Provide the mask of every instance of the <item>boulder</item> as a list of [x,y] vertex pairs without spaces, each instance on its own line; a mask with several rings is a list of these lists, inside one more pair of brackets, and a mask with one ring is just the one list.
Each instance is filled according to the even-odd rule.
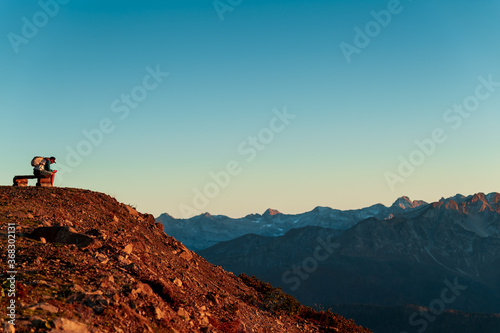
[[181,251],[180,255],[179,253],[179,257],[180,257],[188,261],[189,261],[193,258],[193,254],[192,253],[186,246],[181,243],[180,242],[179,248]]
[[137,210],[132,207],[128,205],[125,205],[125,207],[130,215],[137,217],[141,216],[140,215],[137,211]]
[[68,303],[80,303],[92,309],[94,313],[99,315],[103,313],[105,309],[109,304],[109,301],[103,296],[101,291],[97,291],[95,292],[78,293],[70,296],[67,300]]
[[146,221],[147,223],[153,225],[155,224],[155,219],[153,215],[151,214],[147,214],[145,215]]
[[55,226],[51,227],[41,227],[37,228],[27,237],[38,240],[44,238],[48,242],[53,243],[70,244],[74,244],[79,248],[83,248],[88,246],[93,243],[93,238],[89,236],[82,234],[76,232],[73,228],[69,227],[63,227]]
[[177,311],[177,314],[185,320],[189,320],[190,318],[189,314],[184,308],[180,307]]
[[3,332],[6,333],[15,333],[15,326],[9,323],[4,323],[3,326]]
[[136,294],[136,295],[141,293],[144,294],[148,296],[152,296],[153,295],[153,291],[151,287],[147,284],[140,282],[138,282],[136,287],[137,288],[132,290],[132,294]]
[[54,313],[56,313],[60,310],[58,308],[50,304],[46,303],[40,303],[33,306],[29,307],[30,310],[35,310],[39,309],[43,310],[47,312]]
[[87,325],[65,318],[58,318],[54,320],[54,322],[55,328],[49,332],[55,333],[58,332],[58,333],[62,332],[73,333],[89,333],[89,331]]
[[133,244],[129,244],[125,246],[123,250],[124,253],[128,255],[130,255],[132,253],[133,249]]

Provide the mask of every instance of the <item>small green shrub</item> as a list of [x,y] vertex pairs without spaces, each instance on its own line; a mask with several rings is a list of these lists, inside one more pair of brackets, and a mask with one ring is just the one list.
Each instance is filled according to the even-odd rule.
[[322,332],[368,333],[372,331],[356,325],[352,319],[347,319],[330,311],[318,311],[310,307],[301,305],[295,298],[285,293],[279,288],[274,288],[271,284],[260,281],[254,276],[250,277],[242,273],[238,276],[246,285],[254,289],[260,294],[258,301],[251,295],[243,295],[239,297],[248,304],[260,306],[274,314],[285,314],[295,318],[295,320],[300,321],[305,320],[317,324]]
[[261,294],[261,305],[267,310],[273,313],[284,313],[288,315],[293,316],[299,313],[301,305],[295,298],[285,293],[279,288],[274,288],[271,284],[260,281],[255,276],[249,277],[243,273],[239,277],[240,277],[247,286],[251,287]]

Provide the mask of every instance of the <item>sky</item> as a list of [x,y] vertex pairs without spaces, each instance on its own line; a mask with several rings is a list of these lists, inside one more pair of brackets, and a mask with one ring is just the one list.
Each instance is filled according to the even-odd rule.
[[500,131],[500,43],[496,37],[500,27],[500,1],[403,0],[377,1],[236,0],[128,1],[65,0],[17,1],[9,0],[0,2],[0,143],[4,160],[0,167],[0,185],[12,185],[12,176],[32,173],[31,158],[38,155],[57,157],[56,186],[81,188],[103,192],[154,216],[165,212],[180,219],[208,212],[237,218],[271,208],[290,214],[305,212],[321,205],[339,209],[356,209],[379,203],[389,205],[402,195],[430,202],[454,195],[500,191],[498,172]]

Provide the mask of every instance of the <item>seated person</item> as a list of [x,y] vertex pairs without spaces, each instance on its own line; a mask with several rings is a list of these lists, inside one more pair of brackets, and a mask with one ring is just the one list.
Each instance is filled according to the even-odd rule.
[[34,175],[38,178],[51,178],[51,185],[53,186],[54,179],[56,171],[58,170],[52,170],[50,165],[56,163],[56,158],[54,157],[45,157],[40,162],[34,169]]

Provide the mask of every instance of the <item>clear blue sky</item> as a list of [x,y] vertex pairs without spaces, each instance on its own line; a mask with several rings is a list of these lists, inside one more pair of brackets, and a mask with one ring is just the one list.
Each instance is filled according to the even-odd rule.
[[[166,211],[177,218],[207,211],[237,217],[274,208],[286,213],[305,212],[319,205],[343,209],[358,208],[377,203],[391,204],[399,195],[430,201],[455,194],[500,191],[499,164],[500,83],[500,43],[496,37],[500,28],[500,1],[349,1],[262,0],[178,1],[44,1],[39,2],[5,1],[0,4],[0,71],[1,149],[4,159],[0,169],[0,183],[9,186],[14,175],[31,173],[30,160],[35,155],[57,156],[57,185],[102,191],[155,216]],[[429,140],[437,127],[445,137],[423,156],[414,140]],[[232,160],[234,173],[215,182],[210,175],[226,169]],[[470,112],[446,111],[456,104],[469,103]],[[411,173],[399,165],[412,156],[415,164]],[[275,116],[285,111],[295,116],[284,121]],[[82,132],[93,133],[94,144]],[[80,150],[79,158],[68,152]]]

